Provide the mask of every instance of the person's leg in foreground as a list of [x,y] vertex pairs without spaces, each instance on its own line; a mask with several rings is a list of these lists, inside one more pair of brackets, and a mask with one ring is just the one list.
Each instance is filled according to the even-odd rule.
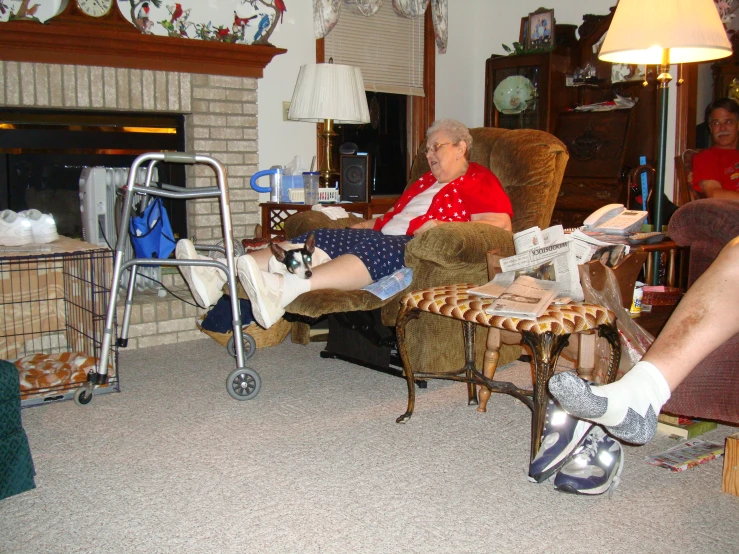
[[643,444],[650,441],[654,435],[660,410],[670,397],[671,393],[704,358],[739,331],[739,288],[735,285],[739,280],[739,236],[727,244],[713,263],[687,292],[659,335],[643,358],[620,381],[602,386],[590,385],[571,373],[558,373],[549,380],[549,390],[561,407],[573,416],[601,424],[616,438],[635,444]]

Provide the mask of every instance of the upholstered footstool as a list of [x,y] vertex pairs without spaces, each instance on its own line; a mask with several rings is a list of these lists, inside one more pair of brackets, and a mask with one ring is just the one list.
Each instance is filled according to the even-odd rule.
[[[607,340],[610,348],[609,365],[605,382],[613,382],[620,360],[620,341],[614,313],[599,305],[583,302],[572,302],[562,305],[552,305],[537,319],[522,319],[492,315],[485,312],[495,300],[467,294],[467,289],[476,286],[472,284],[455,284],[413,291],[403,296],[396,326],[398,347],[403,363],[408,386],[408,410],[396,420],[403,424],[412,416],[415,400],[415,380],[435,378],[467,382],[469,404],[477,403],[475,386],[480,385],[480,408],[483,412],[491,391],[508,394],[522,400],[532,411],[531,459],[539,449],[546,412],[547,395],[546,386],[556,367],[560,353],[567,344],[570,335],[597,332]],[[405,328],[409,321],[418,318],[422,311],[459,320],[463,327],[466,362],[464,367],[441,373],[425,373],[422,368],[412,368],[409,362],[408,347],[405,337]],[[520,389],[511,382],[493,380],[497,364],[501,344],[518,344],[522,342],[531,348],[535,369],[533,390]],[[489,328],[482,373],[475,366],[474,325],[482,325]],[[423,348],[422,344],[414,344],[414,348]]]
[[18,494],[35,487],[34,478],[35,472],[26,435],[21,425],[20,406],[20,387],[19,372],[15,365],[7,361],[0,360],[0,500],[12,495]]

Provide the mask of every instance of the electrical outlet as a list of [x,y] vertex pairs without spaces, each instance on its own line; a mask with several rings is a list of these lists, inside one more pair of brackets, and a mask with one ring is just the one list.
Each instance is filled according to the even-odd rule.
[[288,116],[289,110],[291,103],[286,101],[282,103],[282,111],[283,121],[287,121],[288,120]]

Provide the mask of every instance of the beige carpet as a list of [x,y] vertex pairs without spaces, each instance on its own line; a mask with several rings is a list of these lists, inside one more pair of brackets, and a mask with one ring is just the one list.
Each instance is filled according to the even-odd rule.
[[[530,417],[527,407],[505,395],[493,395],[485,415],[466,405],[464,384],[434,381],[417,395],[416,412],[409,423],[399,426],[394,419],[406,409],[406,382],[340,361],[319,359],[320,343],[306,347],[288,344],[260,351],[248,363],[263,376],[262,392],[253,400],[239,403],[227,395],[224,381],[235,365],[224,349],[210,339],[177,345],[121,353],[122,393],[99,396],[84,408],[68,402],[28,409],[22,413],[37,470],[36,489],[0,502],[0,553],[138,552],[257,553],[425,553],[522,552],[530,553],[737,552],[739,548],[739,498],[720,492],[722,459],[679,474],[645,464],[644,458],[674,445],[675,440],[662,436],[646,447],[627,447],[623,482],[612,497],[582,497],[559,493],[548,483],[537,485],[526,480]],[[720,440],[738,429],[722,426],[705,437]]]

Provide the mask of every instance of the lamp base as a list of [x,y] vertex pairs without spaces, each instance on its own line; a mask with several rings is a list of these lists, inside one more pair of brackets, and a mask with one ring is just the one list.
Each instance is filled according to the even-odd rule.
[[326,188],[333,188],[339,183],[339,172],[334,166],[332,153],[333,147],[333,140],[337,135],[334,131],[333,124],[333,120],[329,119],[324,119],[323,130],[319,135],[323,140],[324,149],[320,167],[319,187]]

